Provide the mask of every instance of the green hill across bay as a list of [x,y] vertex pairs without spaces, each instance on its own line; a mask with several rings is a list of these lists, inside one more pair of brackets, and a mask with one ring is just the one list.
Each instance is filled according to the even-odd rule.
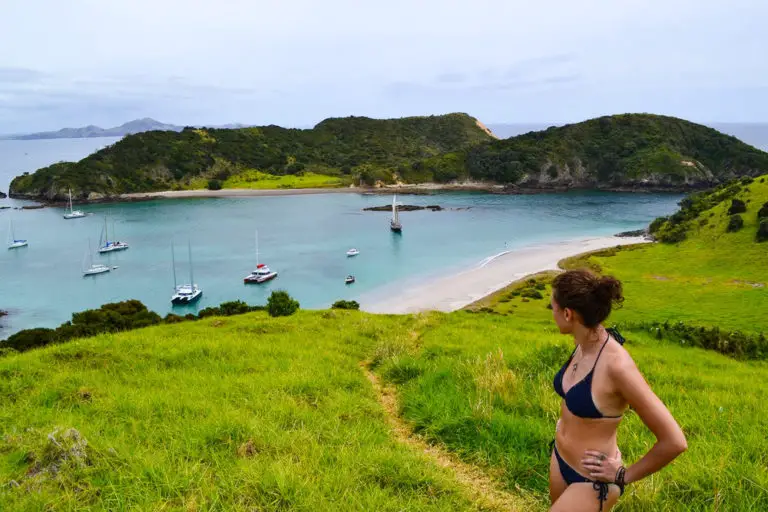
[[713,129],[676,118],[644,114],[615,115],[497,141],[476,119],[462,113],[450,115],[383,120],[356,117],[329,119],[308,130],[286,129],[275,126],[232,129],[204,129],[188,128],[181,131],[153,131],[132,135],[75,163],[58,163],[14,179],[9,190],[13,196],[47,200],[62,200],[70,187],[80,200],[106,198],[128,193],[205,188],[294,188],[337,187],[354,185],[440,183],[473,181],[516,188],[551,190],[590,188],[629,190],[688,190],[712,186],[734,177],[754,176],[768,171],[768,154]]

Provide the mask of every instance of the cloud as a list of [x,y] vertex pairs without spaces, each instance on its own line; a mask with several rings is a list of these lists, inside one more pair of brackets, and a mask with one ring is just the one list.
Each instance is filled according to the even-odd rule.
[[44,77],[44,73],[32,69],[12,67],[0,67],[0,84],[7,83],[25,83],[34,82]]

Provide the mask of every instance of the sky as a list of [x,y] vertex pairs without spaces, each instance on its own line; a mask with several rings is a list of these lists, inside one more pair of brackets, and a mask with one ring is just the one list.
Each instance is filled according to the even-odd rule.
[[360,115],[386,117],[466,112],[486,123],[575,122],[600,115],[628,112],[648,112],[673,115],[701,122],[768,122],[768,3],[764,0],[487,0],[323,0],[109,0],[0,0],[0,133],[18,133],[88,125],[114,126],[135,118],[150,117],[173,124],[215,125],[235,122],[305,127],[331,116]]

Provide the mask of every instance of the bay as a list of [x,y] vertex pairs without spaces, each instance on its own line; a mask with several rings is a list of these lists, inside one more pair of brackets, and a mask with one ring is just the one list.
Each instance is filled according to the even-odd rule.
[[[505,250],[556,241],[609,235],[646,226],[653,218],[674,212],[680,195],[576,192],[561,194],[510,196],[473,193],[444,193],[427,196],[398,196],[400,203],[417,205],[440,204],[446,211],[419,211],[400,214],[405,229],[401,236],[390,233],[388,212],[363,212],[362,208],[389,204],[392,197],[351,193],[286,196],[164,200],[87,206],[88,218],[64,221],[62,209],[0,210],[0,236],[5,240],[8,216],[13,216],[16,235],[29,240],[28,248],[0,251],[0,308],[11,312],[0,329],[0,339],[23,328],[56,326],[70,318],[70,313],[125,299],[138,299],[160,314],[191,312],[237,298],[252,304],[263,304],[273,289],[285,289],[307,308],[325,308],[338,299],[355,300],[400,283],[440,276],[480,263],[484,259]],[[128,251],[93,257],[94,261],[118,267],[110,273],[83,278],[81,268],[89,245],[95,250],[106,217],[117,238],[130,244]],[[193,306],[171,307],[172,281],[171,242],[175,242],[178,282],[189,282],[187,244],[191,242],[195,281],[205,290],[202,299]],[[61,152],[49,151],[46,162],[36,153],[37,167],[104,146],[105,139],[72,139],[52,141],[3,141],[19,143],[60,142]],[[258,228],[262,261],[280,273],[277,279],[262,285],[243,285],[243,277],[255,267],[255,232]],[[352,285],[343,284],[346,274],[354,274],[358,281]],[[345,251],[356,246],[361,254],[347,259]]]

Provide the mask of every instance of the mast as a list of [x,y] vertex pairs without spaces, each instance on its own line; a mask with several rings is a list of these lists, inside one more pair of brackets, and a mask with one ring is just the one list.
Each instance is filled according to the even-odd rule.
[[172,260],[173,272],[174,286],[174,290],[178,289],[177,282],[176,272],[175,261],[175,254],[174,245],[172,241]]
[[190,268],[190,285],[193,290],[194,290],[193,266],[192,261],[191,245],[191,241],[188,241],[189,264]]
[[259,251],[258,234],[258,230],[255,231],[256,243],[256,263],[257,263],[256,267],[258,270],[259,260]]
[[397,208],[396,199],[396,194],[394,194],[393,199],[392,209],[393,213],[393,221],[395,224],[399,224],[399,216]]
[[69,197],[69,205],[70,215],[73,211],[73,206],[72,201],[71,188],[68,189]]

